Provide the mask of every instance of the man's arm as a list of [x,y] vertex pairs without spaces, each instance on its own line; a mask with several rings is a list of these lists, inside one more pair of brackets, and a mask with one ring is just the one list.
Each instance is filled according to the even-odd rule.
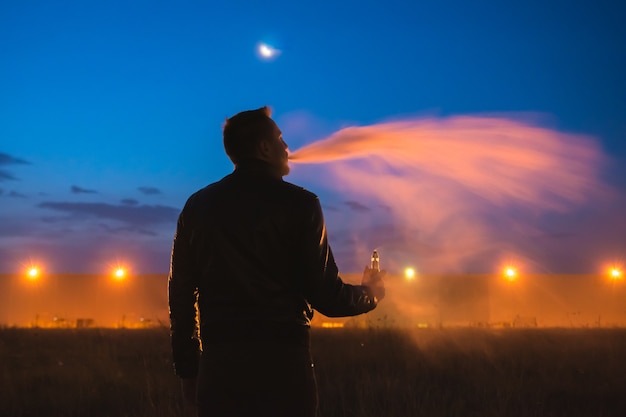
[[171,341],[175,374],[182,378],[193,378],[197,377],[200,349],[200,344],[198,336],[198,329],[196,304],[197,296],[197,276],[195,271],[192,253],[189,246],[189,239],[185,226],[184,209],[178,220],[176,232],[173,243],[168,284],[168,296],[169,302]]
[[353,285],[344,283],[338,275],[338,270],[330,247],[328,243],[325,224],[321,207],[318,199],[314,199],[306,214],[302,244],[303,250],[301,255],[304,278],[304,294],[312,307],[327,316],[332,317],[351,316],[365,313],[374,309],[378,301],[371,289],[364,285]]

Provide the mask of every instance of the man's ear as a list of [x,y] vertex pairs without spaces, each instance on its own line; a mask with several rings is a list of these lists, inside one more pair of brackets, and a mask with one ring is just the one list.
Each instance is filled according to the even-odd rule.
[[261,140],[260,140],[258,144],[257,149],[259,156],[263,159],[267,158],[270,154],[271,152],[271,148],[268,140],[263,139]]

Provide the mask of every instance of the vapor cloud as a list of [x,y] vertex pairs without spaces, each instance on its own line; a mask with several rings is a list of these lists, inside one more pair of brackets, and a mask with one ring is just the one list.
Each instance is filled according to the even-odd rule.
[[[607,203],[614,195],[600,178],[608,160],[593,139],[582,135],[566,134],[527,122],[499,117],[460,116],[441,119],[429,118],[383,123],[375,125],[342,129],[325,139],[310,144],[289,154],[293,164],[325,164],[323,171],[316,167],[312,178],[352,202],[348,206],[360,212],[361,217],[333,211],[332,221],[351,236],[343,236],[359,244],[353,247],[354,257],[366,260],[373,247],[392,248],[388,256],[418,258],[423,269],[434,272],[492,272],[499,258],[514,258],[517,262],[536,267],[534,257],[543,256],[535,236],[569,233],[564,222],[546,222],[546,214],[556,213],[562,216],[586,205]],[[366,232],[382,222],[394,223],[393,236]],[[372,211],[365,220],[363,207]]]

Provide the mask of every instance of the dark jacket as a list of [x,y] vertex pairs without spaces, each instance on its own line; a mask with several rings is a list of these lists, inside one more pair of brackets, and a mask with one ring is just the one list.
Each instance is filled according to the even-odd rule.
[[195,193],[188,200],[179,217],[173,245],[169,281],[169,300],[172,344],[176,373],[182,377],[192,377],[196,375],[199,342],[196,336],[196,296],[198,303],[202,344],[235,341],[240,337],[255,337],[297,338],[308,328],[315,309],[328,316],[351,316],[367,312],[376,307],[376,301],[367,287],[342,283],[328,242],[321,206],[316,195],[273,175],[269,165],[261,161],[248,161],[238,165],[233,173]]

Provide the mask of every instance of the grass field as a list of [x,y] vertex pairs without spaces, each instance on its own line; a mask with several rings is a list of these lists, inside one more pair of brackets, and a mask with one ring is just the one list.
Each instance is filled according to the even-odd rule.
[[[370,329],[317,329],[313,330],[312,342],[320,397],[321,417],[350,416],[569,416],[626,416],[626,329],[509,329],[503,330],[465,329],[422,329],[418,330]],[[181,405],[178,381],[172,372],[167,329],[162,328],[145,330],[103,329],[69,330],[18,329],[0,329],[0,415],[8,417],[29,416],[184,416],[190,414]]]

